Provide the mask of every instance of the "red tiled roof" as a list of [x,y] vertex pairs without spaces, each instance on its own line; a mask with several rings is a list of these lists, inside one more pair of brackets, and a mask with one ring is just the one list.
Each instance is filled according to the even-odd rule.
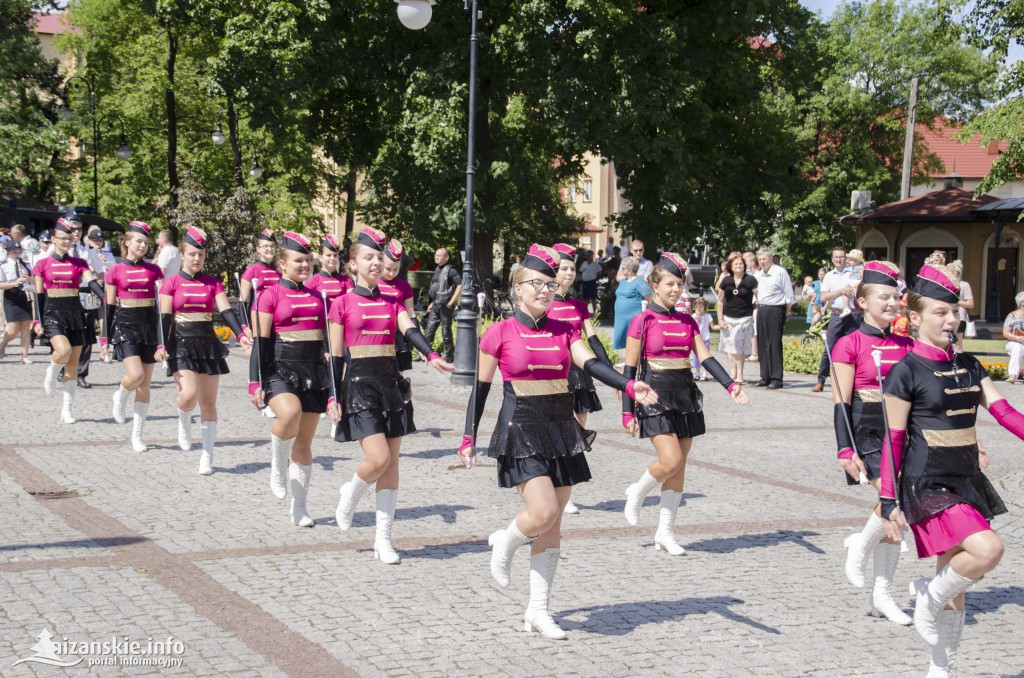
[[36,23],[35,28],[36,33],[47,35],[54,35],[72,32],[79,32],[79,29],[67,25],[64,20],[64,14],[60,13],[45,14],[41,13],[35,13],[34,18]]
[[973,214],[973,210],[999,199],[987,194],[975,199],[972,192],[957,188],[951,188],[931,192],[918,196],[880,206],[871,211],[852,218],[861,222],[970,222],[979,221],[978,217]]
[[981,136],[976,134],[966,144],[952,137],[961,129],[959,125],[949,120],[940,118],[936,120],[932,130],[925,124],[917,124],[916,130],[929,150],[937,155],[943,164],[945,169],[932,177],[939,178],[954,171],[968,179],[980,179],[987,175],[993,163],[1008,146],[1008,142],[1000,141],[985,145],[981,145]]

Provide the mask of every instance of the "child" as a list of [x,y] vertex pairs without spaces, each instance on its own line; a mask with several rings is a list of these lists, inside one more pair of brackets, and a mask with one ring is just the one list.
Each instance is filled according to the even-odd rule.
[[[693,311],[692,315],[697,324],[700,329],[700,336],[706,346],[710,351],[710,334],[712,329],[717,331],[721,328],[716,324],[712,324],[712,320],[711,316],[707,311],[707,302],[703,297],[699,297],[693,301]],[[704,381],[704,377],[700,362],[697,357],[696,352],[691,355],[691,363],[695,381]]]

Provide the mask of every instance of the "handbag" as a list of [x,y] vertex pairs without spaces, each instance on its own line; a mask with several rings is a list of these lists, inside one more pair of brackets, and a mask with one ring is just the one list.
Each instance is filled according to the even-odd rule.
[[970,320],[966,323],[965,334],[964,333],[965,338],[977,338],[977,330],[976,325],[974,320]]

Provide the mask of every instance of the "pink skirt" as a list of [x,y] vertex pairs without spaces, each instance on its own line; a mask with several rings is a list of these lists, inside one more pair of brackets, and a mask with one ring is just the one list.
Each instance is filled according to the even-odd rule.
[[973,507],[962,502],[948,508],[911,527],[915,539],[918,558],[925,558],[941,554],[958,545],[972,534],[992,529],[990,523]]

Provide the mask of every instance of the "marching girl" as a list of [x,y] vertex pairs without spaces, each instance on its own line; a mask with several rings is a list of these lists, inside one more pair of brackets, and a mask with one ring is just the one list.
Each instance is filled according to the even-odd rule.
[[[254,297],[253,290],[258,294],[274,286],[280,278],[280,273],[275,263],[277,250],[277,244],[276,237],[270,229],[263,229],[257,238],[256,251],[256,260],[241,275],[239,286],[239,308],[238,312],[244,331],[251,336],[253,334],[249,326],[253,319],[255,311],[252,307],[251,301]],[[261,408],[260,413],[270,418],[274,416],[273,410],[269,408]],[[248,317],[245,316],[248,309]]]
[[570,364],[581,366],[589,375],[614,388],[628,392],[642,402],[654,404],[658,396],[644,383],[627,379],[592,354],[579,333],[568,323],[548,318],[546,314],[560,285],[556,280],[560,254],[550,248],[533,245],[512,278],[519,307],[514,316],[491,325],[480,340],[478,380],[467,411],[466,430],[458,454],[466,466],[475,463],[475,437],[496,368],[501,370],[505,398],[486,454],[497,459],[499,487],[516,488],[526,506],[507,527],[490,534],[492,575],[501,587],[508,587],[513,556],[517,549],[531,539],[530,596],[524,619],[525,632],[539,631],[547,639],[564,639],[568,637],[549,614],[549,601],[560,552],[560,526],[565,504],[569,501],[573,485],[592,479],[585,452],[591,449],[594,433],[583,429],[575,418],[568,380]]
[[454,372],[454,366],[443,360],[433,351],[405,308],[390,297],[383,295],[378,283],[382,272],[386,238],[378,231],[367,226],[350,249],[350,263],[357,276],[352,292],[338,297],[330,309],[330,344],[335,384],[342,384],[342,362],[348,363],[344,373],[344,403],[331,399],[329,413],[338,424],[336,438],[339,442],[359,441],[365,458],[358,466],[351,480],[342,486],[336,516],[338,527],[343,531],[350,529],[356,505],[369,486],[376,483],[376,534],[374,546],[375,557],[388,564],[398,563],[401,559],[392,544],[392,527],[399,483],[399,453],[402,437],[415,431],[409,381],[401,377],[395,355],[395,334],[401,332],[412,346],[428,357],[428,362],[441,372]]
[[[560,256],[559,266],[556,273],[556,280],[559,284],[559,289],[547,313],[548,318],[567,322],[584,338],[590,348],[598,359],[611,366],[611,362],[600,340],[596,334],[586,302],[573,298],[569,293],[576,276],[577,247],[559,242],[551,248]],[[602,407],[594,386],[593,378],[574,364],[569,367],[568,385],[573,401],[573,409],[575,416],[581,427],[586,427],[588,413],[601,411]],[[565,507],[565,513],[572,514],[578,513],[579,509],[570,498]]]
[[[875,350],[883,352],[880,364],[883,378],[906,355],[913,343],[910,339],[892,334],[890,325],[899,310],[898,267],[888,262],[872,261],[865,265],[862,280],[856,291],[855,300],[865,319],[856,331],[839,339],[831,350],[833,368],[834,426],[838,447],[838,458],[846,473],[847,485],[855,485],[863,475],[877,491],[881,476],[883,424],[881,394],[877,378],[878,372],[872,354]],[[847,538],[846,574],[851,583],[858,588],[865,586],[868,557],[873,556],[874,581],[870,598],[870,615],[884,617],[898,624],[909,625],[912,621],[893,599],[891,586],[900,555],[900,542],[887,538],[880,507],[876,505],[862,531]]]
[[121,245],[122,261],[108,270],[105,276],[106,300],[104,324],[107,341],[101,346],[101,355],[105,361],[112,345],[115,358],[123,363],[126,372],[113,396],[113,418],[119,425],[125,422],[131,392],[135,392],[130,442],[134,451],[140,453],[148,450],[142,436],[149,408],[151,380],[155,365],[160,317],[156,308],[156,285],[164,276],[157,264],[144,262],[144,258],[149,248],[150,226],[142,222],[131,221]]
[[655,548],[676,556],[685,554],[685,549],[676,542],[673,526],[683,493],[686,460],[695,437],[705,433],[702,395],[694,380],[691,368],[691,355],[695,352],[701,364],[730,394],[737,404],[746,405],[748,401],[741,385],[732,380],[701,340],[699,327],[690,315],[675,311],[675,305],[685,286],[686,261],[673,253],[665,252],[649,278],[654,293],[651,304],[630,322],[623,375],[627,378],[643,376],[659,394],[659,403],[635,406],[632,398],[624,396],[622,400],[622,424],[631,435],[638,431],[641,438],[650,438],[658,455],[639,480],[627,487],[624,513],[627,522],[634,527],[638,522],[640,509],[647,495],[656,488],[661,488],[659,525],[654,538]]
[[307,279],[304,286],[319,296],[323,292],[327,293],[328,308],[335,298],[351,290],[353,286],[351,278],[340,270],[341,265],[340,246],[333,235],[327,235],[322,243],[320,254],[321,270]]
[[167,360],[169,372],[173,377],[178,390],[177,402],[178,416],[178,443],[182,452],[191,450],[191,416],[197,402],[200,408],[202,450],[198,470],[199,475],[210,475],[213,471],[212,462],[217,423],[216,402],[220,375],[230,372],[225,359],[229,352],[214,332],[212,317],[214,309],[218,310],[244,349],[251,348],[251,341],[243,330],[237,314],[230,307],[223,285],[217,278],[202,272],[205,261],[208,237],[204,230],[190,226],[184,235],[180,249],[181,271],[165,281],[160,290],[160,307],[162,331],[167,345],[158,347],[156,360]]
[[[413,302],[414,291],[407,281],[398,277],[404,252],[403,244],[398,239],[391,239],[384,251],[383,270],[378,283],[382,295],[390,297],[406,310],[412,320],[417,323]],[[400,371],[404,372],[412,368],[412,354],[408,343],[403,335],[396,334],[396,357]]]
[[77,390],[76,374],[78,361],[84,345],[96,343],[95,332],[87,323],[85,312],[79,297],[79,285],[83,280],[92,292],[103,298],[103,291],[86,260],[68,255],[73,243],[72,226],[65,218],[59,218],[55,227],[53,236],[54,250],[51,255],[37,261],[32,270],[35,281],[35,290],[46,292],[46,304],[41,320],[34,323],[36,334],[41,337],[44,333],[49,338],[52,354],[43,385],[44,393],[52,396],[60,369],[64,367],[63,398],[61,417],[62,423],[71,424],[77,422],[72,412]]
[[896,539],[899,527],[913,531],[919,559],[937,556],[935,578],[913,581],[910,592],[917,594],[913,622],[921,636],[932,646],[930,676],[951,676],[964,624],[964,591],[997,566],[1003,554],[1003,544],[988,522],[1007,508],[981,470],[975,425],[979,406],[986,407],[999,424],[1024,440],[1024,416],[1007,403],[976,358],[952,351],[958,320],[958,285],[943,266],[925,265],[907,300],[911,323],[918,328],[918,338],[909,354],[890,371],[885,383],[885,404],[890,432],[883,442],[880,495],[883,515],[895,524],[886,524],[887,535]]
[[330,376],[323,352],[327,313],[323,296],[304,285],[311,271],[310,243],[303,235],[286,231],[282,236],[278,262],[282,275],[279,283],[260,293],[257,304],[256,349],[250,356],[250,398],[257,407],[268,405],[276,415],[271,438],[271,490],[278,499],[283,499],[291,492],[291,517],[294,525],[310,528],[315,525],[306,508],[312,468],[312,443],[321,414],[327,410]]

